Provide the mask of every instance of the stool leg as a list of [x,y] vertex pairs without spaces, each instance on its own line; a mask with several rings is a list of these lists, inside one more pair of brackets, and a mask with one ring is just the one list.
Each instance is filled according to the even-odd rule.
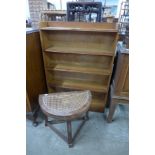
[[67,129],[68,139],[68,143],[69,147],[72,147],[73,145],[72,140],[73,142],[72,137],[72,132],[71,121],[67,121]]
[[89,120],[89,111],[86,112],[85,120]]
[[39,109],[40,111],[40,107],[38,105],[34,112],[33,117],[33,126],[35,126],[35,128],[38,124],[37,120]]
[[45,114],[45,126],[48,126],[48,118]]

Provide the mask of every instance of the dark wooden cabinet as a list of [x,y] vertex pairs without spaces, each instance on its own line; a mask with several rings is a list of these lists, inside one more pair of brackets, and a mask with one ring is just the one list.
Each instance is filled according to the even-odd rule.
[[26,36],[26,111],[28,112],[32,112],[37,108],[38,104],[38,95],[43,93],[47,92],[46,83],[45,77],[43,60],[42,56],[40,39],[39,30],[27,29]]
[[[70,21],[80,21],[78,22],[82,21],[89,22],[87,21],[91,22],[93,21],[97,22],[101,22],[102,10],[102,3],[100,2],[68,2],[67,5],[67,20]],[[96,17],[97,18],[92,18],[92,17],[95,13]]]
[[127,97],[129,96],[129,53],[125,51],[120,51],[118,54],[118,60],[117,65],[116,72],[113,82],[114,92],[112,93],[116,96]]
[[110,122],[112,121],[113,115],[115,111],[117,104],[122,103],[128,104],[129,102],[129,50],[124,48],[120,48],[118,51],[117,60],[115,66],[116,64],[116,67],[114,71],[114,76],[112,80],[112,83],[110,93],[110,107],[108,116],[107,121]]

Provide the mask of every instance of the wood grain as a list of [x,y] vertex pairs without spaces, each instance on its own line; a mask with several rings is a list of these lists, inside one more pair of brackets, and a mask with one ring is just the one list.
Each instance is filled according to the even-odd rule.
[[46,67],[50,67],[52,68],[56,66],[57,65],[67,66],[81,68],[85,68],[87,70],[92,69],[96,69],[107,70],[111,71],[112,65],[112,60],[111,56],[105,56],[91,55],[75,54],[57,53],[48,53],[44,52],[43,54],[46,61],[44,62]]
[[43,60],[42,56],[40,40],[39,32],[38,31],[34,31],[36,32],[33,32],[26,34],[26,82],[27,98],[27,102],[29,98],[29,100],[32,112],[35,109],[38,104],[38,96],[39,94],[47,92],[46,82],[45,77]]
[[107,88],[108,89],[106,86],[98,85],[94,83],[88,83],[87,81],[87,83],[83,81],[77,80],[62,80],[64,81],[60,80],[53,80],[47,84],[52,87],[55,86],[63,88],[68,88],[78,90],[88,90],[98,92],[107,92]]
[[91,74],[102,75],[110,75],[111,73],[111,71],[107,69],[92,68],[80,66],[76,66],[64,64],[58,64],[52,67],[47,67],[46,70],[61,71],[68,72],[83,73]]

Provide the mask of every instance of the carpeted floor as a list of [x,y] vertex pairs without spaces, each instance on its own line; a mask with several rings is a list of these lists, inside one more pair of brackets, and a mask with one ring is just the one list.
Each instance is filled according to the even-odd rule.
[[[129,153],[129,138],[128,140],[129,133],[128,135],[129,129],[129,107],[124,105],[119,105],[116,110],[113,123],[108,124],[106,121],[107,110],[103,113],[90,112],[89,115],[90,119],[85,124],[76,138],[73,148],[68,148],[68,145],[52,131],[49,127],[45,127],[43,117],[40,113],[40,117],[38,119],[41,123],[36,127],[33,126],[31,121],[27,119],[26,126],[27,131],[26,135],[27,141],[26,140],[26,145],[27,155],[128,155]],[[63,132],[67,131],[66,130],[66,124],[61,124],[57,125],[54,125]],[[76,121],[74,124],[73,122],[73,131],[75,130],[78,124]]]

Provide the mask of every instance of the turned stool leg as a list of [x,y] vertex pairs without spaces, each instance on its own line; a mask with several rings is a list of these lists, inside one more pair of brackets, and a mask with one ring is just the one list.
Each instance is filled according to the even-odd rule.
[[33,126],[35,126],[35,128],[38,124],[37,119],[40,108],[39,105],[38,105],[34,112],[33,117]]
[[67,129],[68,139],[68,143],[69,147],[72,147],[73,146],[72,133],[71,121],[67,121]]
[[107,118],[107,122],[110,123],[112,122],[112,119],[117,105],[113,100],[112,98],[109,110],[109,113]]
[[45,114],[45,126],[48,126],[48,118]]

